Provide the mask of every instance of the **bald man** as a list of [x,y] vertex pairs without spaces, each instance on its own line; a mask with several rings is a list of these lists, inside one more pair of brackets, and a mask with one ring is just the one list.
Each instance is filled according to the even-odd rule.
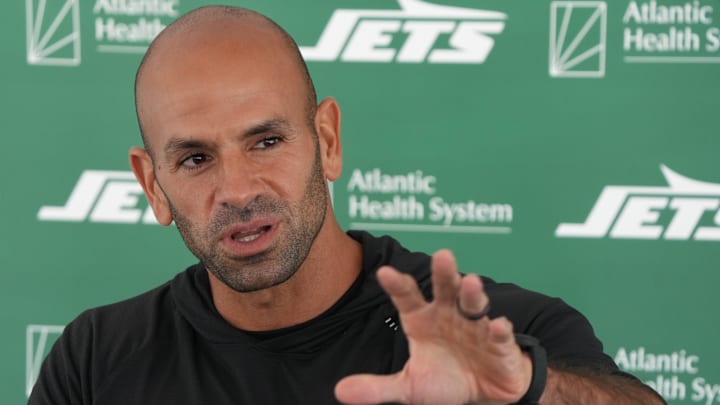
[[561,301],[474,275],[461,276],[449,250],[430,255],[409,252],[390,237],[377,238],[361,231],[343,232],[334,216],[326,182],[338,179],[341,171],[340,110],[333,98],[316,103],[315,91],[296,44],[280,27],[261,15],[239,8],[207,7],[190,12],[168,27],[152,44],[139,69],[136,82],[136,106],[144,147],[130,150],[130,163],[160,223],[167,226],[174,221],[189,250],[200,260],[166,284],[130,300],[86,311],[69,325],[50,353],[29,401],[31,405],[54,404],[346,404],[486,404],[535,403],[552,404],[663,404],[656,394],[631,376],[621,373],[606,355],[585,318]]

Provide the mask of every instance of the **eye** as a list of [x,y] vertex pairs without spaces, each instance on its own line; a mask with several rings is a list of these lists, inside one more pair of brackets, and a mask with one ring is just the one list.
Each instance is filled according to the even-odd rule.
[[258,142],[254,147],[256,149],[267,149],[271,148],[275,146],[282,141],[282,137],[278,136],[267,136]]
[[180,161],[179,166],[186,169],[190,170],[194,170],[199,168],[209,160],[209,158],[206,154],[200,153],[194,153]]

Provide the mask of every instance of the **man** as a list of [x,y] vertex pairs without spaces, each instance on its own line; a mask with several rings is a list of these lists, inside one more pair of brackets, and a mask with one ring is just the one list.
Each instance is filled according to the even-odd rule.
[[341,169],[340,110],[333,98],[316,104],[314,88],[294,41],[267,18],[247,10],[225,7],[205,7],[189,13],[168,27],[152,44],[139,69],[136,82],[136,106],[145,149],[132,148],[129,161],[161,225],[175,222],[184,242],[201,261],[165,285],[133,299],[86,312],[71,323],[46,360],[29,404],[322,404],[326,403],[483,404],[535,403],[552,404],[659,404],[663,401],[641,382],[621,373],[604,353],[585,318],[559,300],[472,275],[460,277],[450,251],[439,251],[432,257],[407,251],[391,238],[376,238],[364,232],[344,233],[333,215],[326,181],[338,179]]

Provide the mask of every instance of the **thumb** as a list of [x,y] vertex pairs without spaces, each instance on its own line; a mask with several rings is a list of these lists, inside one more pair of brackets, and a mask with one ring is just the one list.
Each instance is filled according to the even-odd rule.
[[345,404],[352,405],[364,405],[388,403],[406,403],[407,397],[399,373],[391,375],[357,374],[346,377],[339,381],[335,387],[335,395],[338,401]]

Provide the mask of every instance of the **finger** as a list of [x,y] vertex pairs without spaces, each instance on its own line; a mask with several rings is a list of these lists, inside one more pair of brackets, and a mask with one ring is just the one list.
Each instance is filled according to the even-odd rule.
[[377,272],[377,277],[380,284],[390,297],[395,307],[401,314],[413,311],[422,307],[427,303],[418,288],[416,281],[409,275],[401,273],[389,266],[383,266]]
[[513,325],[507,318],[503,317],[499,317],[491,321],[489,325],[489,334],[490,340],[496,343],[501,344],[515,344],[515,339],[513,333]]
[[461,277],[457,271],[457,265],[454,257],[449,250],[441,250],[433,254],[431,268],[432,272],[433,300],[440,304],[451,305],[455,306],[459,290]]
[[475,274],[470,274],[462,277],[461,281],[458,304],[463,312],[469,314],[477,314],[486,310],[489,303],[489,299],[484,291],[482,282],[479,276]]
[[399,374],[387,375],[356,374],[344,378],[335,385],[335,396],[337,400],[345,404],[354,405],[363,405],[389,403],[406,403],[406,397],[403,389],[403,385],[399,380]]

